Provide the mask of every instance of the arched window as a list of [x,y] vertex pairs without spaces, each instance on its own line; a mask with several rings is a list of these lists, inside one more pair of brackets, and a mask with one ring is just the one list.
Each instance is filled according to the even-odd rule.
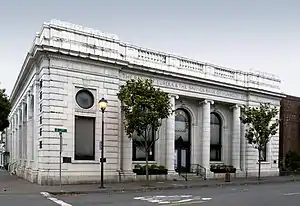
[[190,119],[191,119],[189,114],[186,110],[182,109],[177,109],[175,113],[175,142],[174,167],[176,171],[180,170],[181,171],[189,172],[190,170],[190,161],[191,155],[190,157],[191,146],[190,137],[191,123]]
[[210,130],[211,128],[210,135],[210,139],[211,137],[210,144],[210,161],[221,161],[221,150],[222,146],[221,137],[221,132],[222,124],[220,116],[216,113],[212,112],[210,116]]
[[177,109],[175,113],[175,140],[177,140],[181,137],[183,140],[183,142],[189,142],[190,122],[189,118],[190,119],[188,114],[185,110],[181,109]]

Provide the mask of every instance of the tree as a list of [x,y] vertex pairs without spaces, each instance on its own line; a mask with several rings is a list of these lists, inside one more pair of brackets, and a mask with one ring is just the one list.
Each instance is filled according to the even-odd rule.
[[8,116],[11,110],[11,105],[8,97],[5,92],[5,89],[0,89],[0,132],[5,131],[3,130],[9,126]]
[[153,81],[149,79],[143,80],[139,78],[137,80],[133,79],[126,81],[126,84],[121,86],[119,93],[117,95],[122,104],[121,108],[125,118],[125,131],[129,138],[131,138],[138,148],[145,152],[146,156],[146,179],[149,180],[148,167],[148,156],[152,146],[159,138],[159,136],[152,136],[153,132],[155,134],[161,125],[161,120],[167,118],[172,111],[168,94],[158,88],[153,87]]
[[259,105],[261,107],[254,107],[244,106],[242,109],[241,116],[240,118],[242,123],[247,125],[248,127],[245,133],[245,137],[250,145],[251,144],[254,148],[258,150],[258,158],[259,166],[258,175],[258,179],[260,179],[261,167],[261,157],[262,153],[270,139],[276,134],[278,130],[279,120],[275,118],[279,112],[276,107],[271,107],[270,103],[264,103]]

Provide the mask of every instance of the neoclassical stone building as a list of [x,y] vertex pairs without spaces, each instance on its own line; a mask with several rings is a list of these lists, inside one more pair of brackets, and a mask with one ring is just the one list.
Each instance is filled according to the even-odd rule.
[[[99,181],[100,166],[101,113],[96,103],[103,97],[109,102],[105,115],[105,146],[104,153],[106,158],[105,169],[105,180],[117,181],[120,173],[125,178],[135,178],[132,170],[135,164],[145,164],[145,154],[137,149],[126,136],[122,123],[120,104],[116,95],[120,86],[128,79],[140,77],[153,79],[156,86],[169,93],[174,113],[165,121],[156,135],[160,137],[149,154],[150,163],[166,166],[170,174],[176,175],[175,168],[182,167],[190,168],[197,164],[207,168],[207,177],[212,176],[209,172],[210,164],[230,164],[237,168],[238,175],[246,175],[256,174],[258,167],[258,155],[256,150],[246,143],[244,136],[245,127],[239,121],[241,105],[255,106],[262,102],[268,102],[279,107],[282,95],[280,91],[280,80],[273,75],[251,72],[243,72],[139,47],[122,42],[114,35],[56,20],[43,24],[41,31],[37,33],[31,48],[25,60],[11,95],[13,107],[9,118],[11,122],[9,132],[10,170],[31,181],[43,184],[51,184],[58,181],[59,167],[59,134],[55,132],[55,128],[66,128],[68,132],[63,134],[63,148],[62,181],[67,183]],[[278,175],[278,161],[279,139],[277,134],[268,145],[263,158],[262,175]]]

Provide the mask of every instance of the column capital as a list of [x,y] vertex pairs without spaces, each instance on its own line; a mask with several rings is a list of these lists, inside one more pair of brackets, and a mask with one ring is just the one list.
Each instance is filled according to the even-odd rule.
[[199,101],[200,106],[202,104],[208,104],[209,103],[213,105],[214,103],[214,101],[212,100],[206,99],[202,101]]
[[23,107],[25,103],[26,105],[27,101],[27,96],[26,93],[20,103],[20,106]]
[[30,88],[26,93],[27,97],[28,97],[32,96],[32,90]]
[[168,95],[170,98],[173,97],[176,99],[179,99],[179,95],[175,94],[168,94]]
[[230,106],[230,109],[237,109],[242,107],[243,106],[239,104],[235,104],[235,105]]
[[40,81],[37,79],[36,79],[33,84],[32,86],[39,86],[40,85]]

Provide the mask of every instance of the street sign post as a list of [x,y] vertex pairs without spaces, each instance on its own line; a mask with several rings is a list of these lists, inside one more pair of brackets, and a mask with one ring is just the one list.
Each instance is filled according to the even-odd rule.
[[67,132],[67,129],[59,128],[55,128],[55,132],[60,132],[58,133],[62,132],[61,133]]
[[60,191],[61,189],[61,184],[62,186],[61,181],[61,173],[62,157],[62,148],[63,144],[62,133],[66,133],[67,131],[67,129],[61,128],[55,128],[55,132],[58,132],[60,137],[60,147],[59,162],[59,170],[60,186]]

